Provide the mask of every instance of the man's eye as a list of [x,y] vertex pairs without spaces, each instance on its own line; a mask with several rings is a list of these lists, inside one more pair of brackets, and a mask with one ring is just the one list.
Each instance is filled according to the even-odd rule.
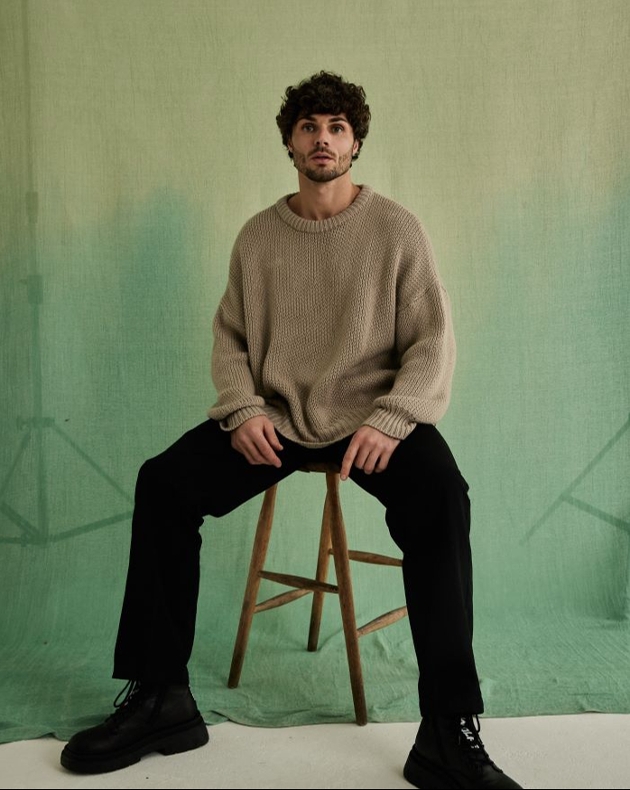
[[314,128],[312,124],[304,124],[302,127],[303,131],[307,131],[308,132],[313,130],[313,128]]
[[333,131],[341,133],[344,131],[344,127],[339,125],[334,127],[333,126]]

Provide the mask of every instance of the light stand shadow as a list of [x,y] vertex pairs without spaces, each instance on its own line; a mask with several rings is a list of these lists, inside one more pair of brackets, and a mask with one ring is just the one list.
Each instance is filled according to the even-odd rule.
[[[32,97],[29,32],[29,0],[22,0],[23,58],[25,93],[25,137],[28,185],[25,197],[28,231],[26,241],[27,247],[28,275],[22,282],[26,284],[28,301],[31,306],[31,313],[33,404],[32,417],[18,419],[18,429],[27,429],[0,489],[0,511],[12,521],[21,531],[21,537],[0,537],[0,543],[11,543],[40,545],[58,541],[101,528],[131,518],[131,510],[52,535],[50,531],[50,517],[46,485],[48,479],[44,441],[44,433],[50,429],[65,442],[110,485],[128,501],[132,503],[132,498],[66,433],[55,422],[53,418],[44,416],[43,395],[40,310],[43,302],[43,280],[39,270],[37,244],[38,194],[34,187],[34,158],[32,124]],[[37,523],[34,524],[4,501],[5,494],[21,459],[32,441],[35,449],[37,488]]]
[[[560,506],[567,504],[576,508],[620,530],[630,537],[630,522],[626,520],[613,515],[573,495],[574,491],[585,478],[594,470],[604,457],[617,443],[630,427],[630,416],[624,424],[582,471],[546,510],[530,529],[521,542],[521,545],[529,541],[537,530],[545,523]],[[630,618],[630,553],[629,551],[628,565],[629,575],[626,583],[624,613],[624,619]]]

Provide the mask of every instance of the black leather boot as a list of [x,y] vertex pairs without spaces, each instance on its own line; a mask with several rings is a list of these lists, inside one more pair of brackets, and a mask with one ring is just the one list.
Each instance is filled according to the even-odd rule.
[[476,716],[459,717],[423,717],[415,742],[404,768],[404,777],[418,788],[426,788],[432,790],[444,790],[448,788],[505,790],[522,787],[499,769],[489,757],[479,736],[479,722]]
[[[81,773],[102,773],[117,770],[138,762],[143,755],[156,751],[165,754],[174,754],[199,747],[207,743],[209,738],[207,729],[188,686],[181,685],[153,686],[130,681],[115,701],[116,711],[101,724],[75,734],[62,751],[61,764],[70,771]],[[126,692],[122,702],[117,701]]]

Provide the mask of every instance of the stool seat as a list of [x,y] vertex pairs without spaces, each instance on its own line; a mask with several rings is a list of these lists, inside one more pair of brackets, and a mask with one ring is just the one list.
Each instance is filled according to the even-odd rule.
[[[311,578],[266,570],[264,566],[272,529],[274,509],[278,485],[274,485],[265,492],[258,522],[227,687],[235,688],[239,683],[249,636],[254,614],[278,607],[312,593],[313,599],[307,648],[310,652],[317,650],[324,596],[327,592],[338,595],[344,632],[356,722],[361,726],[367,723],[367,710],[358,642],[359,637],[371,633],[395,622],[407,615],[407,607],[403,606],[376,617],[362,627],[357,627],[350,569],[350,561],[397,567],[402,565],[401,559],[380,554],[349,549],[339,495],[339,464],[323,462],[305,464],[299,471],[326,474],[326,496],[324,504],[318,556],[315,577]],[[290,590],[258,603],[257,599],[261,578],[289,586]],[[331,584],[327,580],[330,556],[334,559],[337,584]]]
[[339,464],[332,462],[308,462],[298,470],[304,472],[333,473],[339,473],[341,469]]

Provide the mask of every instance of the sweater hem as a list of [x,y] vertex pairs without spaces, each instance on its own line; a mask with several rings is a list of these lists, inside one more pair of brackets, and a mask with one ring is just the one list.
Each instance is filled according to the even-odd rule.
[[[233,431],[249,419],[258,416],[264,416],[265,412],[263,408],[256,406],[248,406],[239,409],[217,420],[222,430],[229,432]],[[212,419],[218,419],[212,415],[215,409],[209,409],[208,416]]]
[[416,426],[418,421],[411,420],[407,417],[402,415],[389,412],[382,408],[377,408],[364,422],[364,424],[374,428],[394,439],[404,440],[413,430]]

